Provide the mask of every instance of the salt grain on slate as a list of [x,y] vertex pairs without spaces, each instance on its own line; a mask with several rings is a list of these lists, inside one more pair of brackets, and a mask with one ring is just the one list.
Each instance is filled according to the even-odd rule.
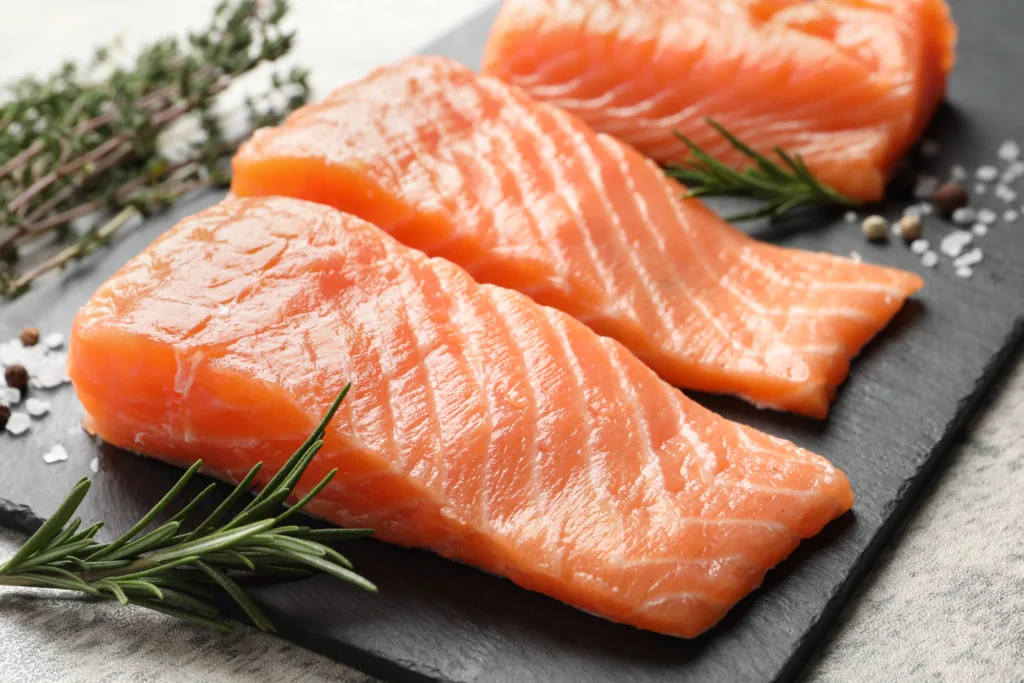
[[999,173],[998,169],[994,166],[989,165],[985,165],[978,168],[975,174],[976,179],[985,183],[993,181],[998,177]]
[[910,246],[911,252],[917,255],[921,255],[928,251],[930,246],[929,242],[924,239],[917,239],[912,242]]
[[922,213],[920,205],[908,205],[903,211],[902,215],[904,216],[921,217]]
[[963,166],[959,165],[954,165],[950,171],[950,178],[955,181],[960,181],[965,180],[968,176],[967,170]]
[[983,258],[983,251],[979,248],[975,247],[954,260],[953,265],[957,268],[972,267],[982,262]]
[[1003,221],[1007,223],[1011,223],[1016,222],[1020,215],[1018,211],[1013,209],[1009,209],[1004,212],[1003,217]]
[[0,388],[0,405],[13,406],[19,403],[21,399],[21,390],[11,387],[4,386]]
[[985,224],[979,223],[972,227],[972,233],[976,236],[982,237],[988,234],[989,228]]
[[952,213],[951,218],[954,223],[960,225],[967,225],[973,223],[976,217],[976,211],[968,207],[963,207],[958,209],[957,209]]
[[64,338],[62,334],[58,333],[53,333],[46,335],[43,339],[43,344],[48,348],[52,350],[62,347],[64,343]]
[[45,415],[50,411],[51,405],[50,403],[33,397],[26,400],[25,404],[25,408],[31,417],[41,417]]
[[934,268],[938,262],[939,258],[937,253],[933,251],[926,251],[922,256],[921,261],[922,265],[929,268]]
[[1020,161],[1014,161],[1007,167],[1002,176],[1002,182],[1009,184],[1024,176],[1024,162]]
[[852,211],[847,211],[844,215],[845,222],[851,224],[857,222],[857,216],[856,212]]
[[13,412],[7,422],[6,429],[11,434],[16,436],[22,434],[28,430],[31,424],[31,419],[28,414],[21,412]]
[[973,273],[972,268],[968,267],[959,267],[961,268],[956,268],[955,273],[957,277],[965,279],[972,277]]
[[90,462],[90,470],[94,473],[99,473],[99,457],[94,457]]
[[961,255],[964,248],[973,240],[973,233],[961,230],[957,230],[945,236],[940,243],[940,251],[953,259]]
[[977,195],[984,195],[987,190],[987,186],[983,183],[976,183],[973,189],[973,193]]
[[984,207],[977,212],[976,217],[979,222],[987,225],[991,225],[995,223],[998,217],[995,211]]
[[928,216],[934,214],[934,206],[930,203],[926,202],[922,202],[918,207],[920,212],[920,215],[924,216]]
[[97,615],[95,610],[87,608],[78,611],[78,619],[83,622],[87,623],[91,623],[95,620]]
[[54,463],[68,460],[68,455],[65,449],[59,444],[53,446],[50,450],[43,455],[43,460],[48,464],[54,464]]
[[997,155],[1001,160],[1008,161],[1013,161],[1019,159],[1021,154],[1021,149],[1019,144],[1015,141],[1011,140],[1007,140],[1002,143],[998,149]]
[[928,175],[922,175],[917,177],[913,194],[916,199],[929,199],[934,195],[940,184],[939,178]]
[[1017,200],[1018,193],[1003,184],[996,185],[995,196],[999,199],[1007,203],[1011,203]]

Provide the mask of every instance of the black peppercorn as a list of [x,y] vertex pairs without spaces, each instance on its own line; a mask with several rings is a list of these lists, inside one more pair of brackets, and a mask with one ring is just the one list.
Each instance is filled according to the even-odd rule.
[[11,416],[11,412],[10,408],[4,405],[0,405],[0,430],[3,430],[6,426]]
[[956,183],[946,183],[939,187],[933,196],[933,202],[942,214],[948,217],[952,215],[957,209],[965,207],[969,201],[969,196],[965,187]]
[[29,376],[27,370],[23,365],[17,364],[13,364],[6,367],[5,372],[5,380],[7,385],[20,390],[24,392],[28,388]]

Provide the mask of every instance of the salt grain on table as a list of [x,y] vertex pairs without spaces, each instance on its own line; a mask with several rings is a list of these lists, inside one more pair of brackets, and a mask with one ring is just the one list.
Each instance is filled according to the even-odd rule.
[[95,621],[97,615],[95,610],[89,608],[85,608],[78,611],[78,619],[83,622],[88,623]]
[[988,234],[989,229],[987,225],[979,223],[972,227],[972,232],[975,236],[982,237]]
[[846,223],[852,224],[857,222],[857,216],[856,212],[852,211],[847,211],[844,215],[844,219]]
[[946,235],[942,240],[940,244],[940,251],[953,259],[960,256],[964,248],[972,241],[973,237],[972,232],[958,230]]
[[1021,149],[1019,144],[1015,141],[1011,140],[1007,140],[1000,145],[997,152],[999,159],[1006,161],[1013,161],[1019,159],[1021,154]]
[[43,339],[43,343],[49,350],[57,349],[63,346],[64,342],[64,338],[62,334],[58,333],[53,333],[46,335]]
[[934,268],[938,262],[939,258],[937,253],[933,251],[926,251],[922,256],[921,261],[922,265],[929,268]]
[[968,267],[960,267],[955,269],[955,273],[957,277],[965,279],[972,277],[973,273],[972,268]]
[[917,255],[921,255],[928,251],[930,246],[929,242],[924,239],[917,239],[912,242],[910,246],[911,252]]
[[1016,222],[1020,215],[1018,211],[1014,209],[1007,209],[1003,214],[1003,221],[1007,223],[1011,223]]
[[987,190],[987,186],[983,183],[976,183],[973,189],[973,193],[977,195],[984,195]]
[[6,430],[13,435],[20,435],[26,432],[30,427],[31,423],[31,419],[27,413],[19,412],[13,412],[10,417],[6,425]]
[[25,404],[25,408],[31,417],[41,417],[45,415],[50,411],[51,405],[50,403],[33,397],[26,400]]
[[21,392],[19,389],[11,387],[4,386],[0,388],[0,405],[13,406],[20,402],[21,398]]
[[53,464],[57,462],[65,461],[68,459],[68,455],[65,449],[59,444],[53,446],[50,450],[43,455],[43,460],[48,464]]
[[954,165],[950,170],[950,178],[955,181],[963,181],[968,177],[968,173],[966,169],[961,165]]
[[94,473],[99,473],[99,457],[94,457],[90,462],[90,470]]
[[1007,167],[1002,176],[1002,182],[1009,184],[1024,176],[1024,162],[1020,161],[1014,161]]
[[957,209],[952,213],[951,218],[952,222],[959,225],[967,225],[973,223],[976,218],[976,211],[968,207],[963,207],[958,209]]
[[975,247],[954,260],[953,264],[955,268],[972,267],[982,262],[983,258],[983,251],[979,248]]
[[924,216],[928,216],[934,214],[934,207],[931,203],[923,202],[918,205],[920,215]]
[[995,211],[987,208],[981,208],[976,215],[977,221],[986,225],[992,225],[997,221],[998,217]]
[[994,166],[989,165],[985,165],[978,168],[975,174],[976,179],[985,183],[993,181],[998,177],[999,173],[998,169]]

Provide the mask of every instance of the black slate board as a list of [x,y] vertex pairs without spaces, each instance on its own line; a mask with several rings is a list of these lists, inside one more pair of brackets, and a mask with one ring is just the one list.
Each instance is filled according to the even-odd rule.
[[[831,216],[824,220],[752,228],[759,237],[788,245],[842,253],[859,250],[867,260],[923,272],[928,286],[856,363],[828,421],[820,422],[755,410],[727,398],[697,397],[715,409],[823,454],[848,473],[858,496],[854,512],[835,522],[769,575],[763,587],[739,605],[715,630],[690,643],[608,623],[496,578],[423,552],[398,549],[372,540],[345,546],[357,567],[381,586],[380,596],[369,596],[324,578],[261,591],[257,597],[271,609],[284,637],[379,676],[398,680],[507,681],[761,681],[794,679],[842,605],[921,490],[1024,331],[1024,222],[994,228],[983,241],[985,260],[971,280],[958,280],[946,260],[937,270],[924,269],[903,245],[866,246],[857,229]],[[82,412],[68,387],[53,393],[54,415],[37,423],[25,438],[0,437],[0,523],[30,530],[51,512],[77,478],[91,475],[95,486],[83,509],[86,519],[106,519],[114,530],[122,529],[159,498],[179,474],[173,468],[96,444],[74,428]],[[1000,141],[1022,134],[1016,122],[1024,101],[1015,66],[1024,65],[1024,44],[1013,29],[1024,25],[1024,3],[995,0],[960,0],[953,5],[962,30],[961,55],[949,97],[929,134],[942,143],[942,153],[924,165],[939,175],[958,162],[970,168],[993,160]],[[75,311],[104,279],[178,219],[220,199],[208,194],[144,225],[110,250],[59,278],[49,280],[16,302],[0,307],[0,341],[14,336],[23,325],[33,324],[45,331],[68,332]],[[491,9],[427,50],[476,64],[494,13]],[[39,456],[58,441],[71,453],[70,461],[47,467]],[[951,227],[929,218],[925,228],[933,243]],[[883,212],[897,217],[903,203],[892,202]],[[93,476],[88,463],[98,456],[101,470]],[[991,195],[979,203],[1003,209]]]

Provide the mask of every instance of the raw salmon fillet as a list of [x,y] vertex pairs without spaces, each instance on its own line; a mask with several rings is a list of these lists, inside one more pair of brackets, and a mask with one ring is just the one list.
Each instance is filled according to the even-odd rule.
[[802,157],[823,183],[862,201],[882,199],[886,180],[902,155],[920,135],[944,95],[947,78],[953,66],[956,29],[945,0],[575,0],[506,0],[489,38],[482,71],[524,88],[534,96],[575,113],[596,129],[615,136],[662,163],[684,161],[689,151],[671,132],[679,130],[721,160],[740,168],[750,162],[704,123],[709,116],[766,155],[777,146]]
[[622,342],[666,380],[680,387],[742,396],[757,404],[823,417],[855,354],[890,320],[922,282],[917,275],[834,257],[762,244],[731,227],[697,201],[679,201],[683,189],[632,148],[594,132],[575,116],[535,101],[520,90],[439,57],[417,57],[377,71],[364,81],[337,90],[326,101],[300,109],[281,127],[258,131],[234,158],[233,192],[237,195],[285,195],[326,203],[375,223],[406,244],[460,264],[479,281],[514,288],[576,317],[598,332]]
[[798,543],[850,508],[854,498],[846,477],[823,459],[789,443],[723,419],[687,399],[614,341],[597,335],[573,318],[510,290],[477,283],[458,266],[405,247],[365,221],[320,205],[284,198],[229,200],[181,222],[104,284],[75,318],[70,349],[70,373],[91,429],[114,445],[183,465],[202,458],[209,471],[237,482],[256,461],[264,461],[263,484],[303,440],[346,381],[354,384],[297,492],[299,496],[334,467],[341,472],[310,506],[313,513],[335,523],[372,527],[384,541],[432,549],[607,618],[686,638],[710,628]]

